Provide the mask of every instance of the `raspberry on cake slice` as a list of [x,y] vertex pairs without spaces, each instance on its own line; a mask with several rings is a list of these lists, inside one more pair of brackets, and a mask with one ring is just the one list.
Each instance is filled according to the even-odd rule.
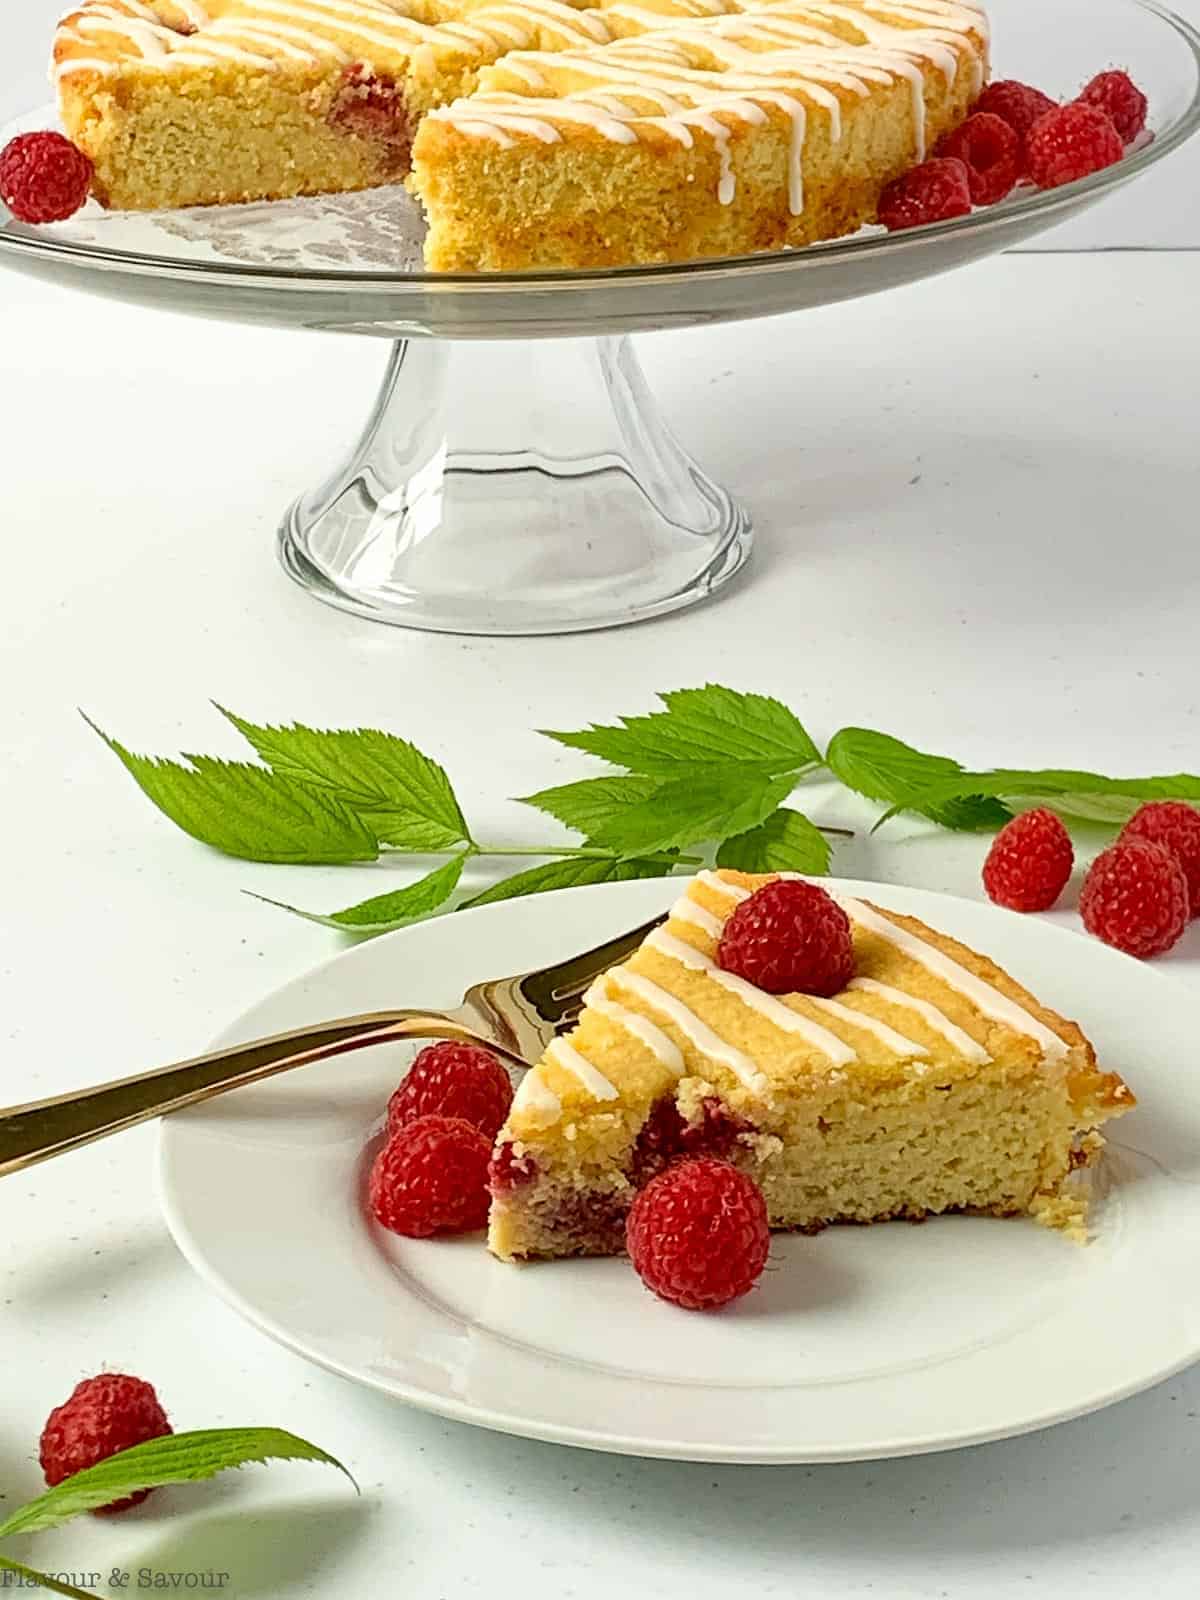
[[[964,0],[894,7],[885,0],[776,0],[770,6],[734,0],[732,14],[678,20],[603,47],[547,53],[512,52],[481,74],[478,91],[424,118],[413,148],[414,185],[429,215],[426,261],[435,270],[492,270],[662,262],[797,246],[850,233],[875,220],[881,193],[966,116],[988,75],[987,26],[982,10]],[[618,28],[638,7],[619,1],[602,12]]]
[[[635,954],[593,984],[578,1024],[522,1079],[491,1165],[490,1247],[503,1260],[619,1253],[625,1248],[626,1217],[638,1191],[680,1159],[715,1158],[732,1163],[761,1187],[772,1228],[814,1231],[836,1222],[868,1222],[957,1211],[1035,1218],[1083,1237],[1088,1189],[1076,1172],[1100,1150],[1099,1124],[1134,1107],[1134,1096],[1118,1076],[1098,1069],[1092,1047],[1077,1025],[1049,1010],[990,960],[917,920],[838,893],[780,896],[780,878],[725,871],[700,873]],[[759,972],[768,983],[787,970],[819,989],[831,964],[809,958],[791,968],[761,942],[788,936],[788,919],[813,914],[836,942],[842,923],[820,905],[830,897],[849,922],[853,964],[838,992],[768,992],[733,969]]]

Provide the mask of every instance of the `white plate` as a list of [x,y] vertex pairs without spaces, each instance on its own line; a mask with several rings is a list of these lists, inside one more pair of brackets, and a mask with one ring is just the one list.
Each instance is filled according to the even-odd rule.
[[[322,1366],[433,1412],[521,1435],[624,1453],[708,1461],[811,1462],[893,1456],[995,1439],[1081,1415],[1146,1388],[1200,1357],[1200,1273],[1194,1269],[1200,1222],[1200,1009],[1177,983],[1089,939],[990,906],[914,890],[848,882],[846,889],[920,917],[996,957],[1051,1004],[1080,1019],[1106,1062],[1125,1073],[1142,1102],[1109,1142],[1094,1242],[1084,1249],[1029,1222],[957,1218],[775,1238],[768,1272],[756,1293],[716,1316],[686,1313],[652,1298],[623,1259],[516,1267],[492,1260],[479,1238],[416,1242],[385,1235],[368,1222],[361,1201],[365,1153],[411,1050],[389,1047],[317,1065],[170,1118],[162,1138],[162,1194],[168,1223],[186,1257],[223,1297],[265,1333]],[[548,962],[592,945],[663,910],[677,891],[655,880],[567,891],[447,918],[356,947],[266,999],[224,1034],[229,1042],[381,1006],[454,1003],[472,981]]]

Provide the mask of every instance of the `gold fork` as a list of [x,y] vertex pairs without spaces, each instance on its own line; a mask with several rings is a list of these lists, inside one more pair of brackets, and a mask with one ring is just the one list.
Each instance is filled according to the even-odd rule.
[[0,1176],[7,1175],[141,1123],[306,1064],[357,1049],[410,1038],[444,1037],[481,1043],[523,1067],[538,1059],[558,1032],[571,1026],[581,1010],[583,994],[597,975],[629,956],[660,921],[660,917],[599,947],[547,968],[473,986],[458,1007],[445,1011],[406,1009],[344,1018],[223,1049],[167,1067],[69,1094],[0,1111]]

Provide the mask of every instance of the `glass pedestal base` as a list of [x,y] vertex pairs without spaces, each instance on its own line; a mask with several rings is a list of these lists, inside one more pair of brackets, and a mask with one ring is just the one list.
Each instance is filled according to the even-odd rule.
[[732,577],[750,554],[750,521],[740,506],[684,453],[657,411],[627,337],[509,342],[413,340],[396,344],[375,409],[356,449],[330,479],[295,502],[280,529],[281,563],[298,583],[325,602],[389,624],[462,634],[534,635],[610,627],[651,617],[701,601]]

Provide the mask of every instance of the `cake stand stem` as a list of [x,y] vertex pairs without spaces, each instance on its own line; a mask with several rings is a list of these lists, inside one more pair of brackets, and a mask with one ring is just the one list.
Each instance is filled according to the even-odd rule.
[[750,553],[750,524],[742,508],[689,458],[664,423],[627,338],[508,341],[408,340],[395,344],[375,410],[348,461],[291,507],[280,532],[281,559],[288,573],[319,600],[383,622],[450,633],[528,635],[594,629],[643,619],[698,602],[730,578]]

